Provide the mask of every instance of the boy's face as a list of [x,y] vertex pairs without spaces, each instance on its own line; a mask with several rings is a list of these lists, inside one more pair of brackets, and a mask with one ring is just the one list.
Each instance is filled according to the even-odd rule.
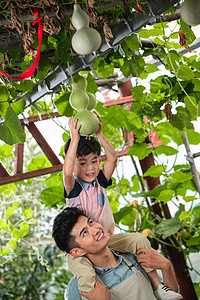
[[75,163],[74,170],[75,175],[81,180],[90,184],[95,180],[99,173],[99,157],[94,153],[90,153],[89,155],[76,157]]

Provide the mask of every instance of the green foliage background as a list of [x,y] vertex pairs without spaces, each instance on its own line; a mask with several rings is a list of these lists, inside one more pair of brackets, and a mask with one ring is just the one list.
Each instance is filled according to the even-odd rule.
[[[183,252],[188,262],[188,268],[199,276],[199,270],[190,263],[190,254],[200,252],[200,212],[199,197],[188,163],[176,164],[176,159],[180,153],[180,148],[183,143],[181,136],[183,132],[187,133],[190,145],[200,145],[200,134],[194,130],[193,121],[197,121],[200,114],[199,108],[200,96],[200,62],[199,55],[184,56],[177,51],[181,46],[177,42],[177,26],[173,32],[167,23],[161,22],[139,32],[139,38],[153,38],[157,46],[152,49],[140,50],[138,35],[133,34],[121,44],[125,54],[123,58],[119,53],[112,50],[104,57],[97,60],[93,65],[98,76],[105,78],[114,73],[114,66],[118,66],[124,77],[132,76],[138,79],[138,84],[132,88],[134,102],[129,113],[124,106],[112,106],[106,109],[100,101],[94,109],[101,115],[104,134],[112,143],[116,150],[121,151],[124,147],[122,129],[126,128],[129,132],[134,131],[135,144],[131,146],[128,155],[133,159],[143,159],[152,153],[156,162],[156,166],[151,166],[140,179],[134,174],[130,181],[122,175],[113,177],[113,184],[108,191],[108,195],[117,227],[123,231],[139,231],[148,230],[148,237],[156,249],[158,243],[165,244],[168,237],[172,246]],[[51,299],[63,299],[63,292],[70,277],[63,258],[54,258],[58,253],[52,242],[51,233],[52,216],[65,206],[63,191],[62,173],[58,172],[44,177],[31,179],[20,182],[0,186],[1,211],[0,216],[0,234],[1,238],[0,259],[0,271],[1,280],[0,299]],[[20,114],[24,112],[25,104],[23,93],[31,90],[33,86],[38,80],[42,81],[52,68],[54,62],[60,63],[70,61],[71,54],[68,50],[71,46],[70,38],[63,27],[59,34],[51,36],[45,35],[43,41],[40,64],[40,71],[36,77],[25,81],[17,82],[2,78],[3,82],[0,85],[0,114],[4,120],[0,123],[0,138],[2,142],[0,148],[0,158],[4,167],[12,173],[14,154],[14,144],[27,142],[31,146],[25,154],[25,161],[24,172],[31,171],[52,166],[44,155],[36,146],[32,145],[26,133],[22,130],[19,119]],[[63,84],[60,93],[53,95],[56,108],[42,100],[36,103],[42,113],[48,113],[57,111],[66,118],[76,114],[69,104],[70,87]],[[172,219],[159,218],[152,209],[150,198],[154,198],[158,203],[173,203],[177,209]],[[161,75],[149,81],[150,86],[149,91],[142,83],[151,74],[158,70],[157,66],[146,63],[145,58],[153,55],[163,61],[164,69]],[[146,191],[141,184],[146,176],[162,178],[160,185],[150,191]],[[155,148],[147,142],[150,131],[155,130],[163,144]],[[180,19],[179,24],[186,33],[189,45],[195,40],[195,36],[191,28]],[[92,73],[84,71],[88,84],[88,91],[94,93],[98,90]],[[13,50],[7,52],[12,58],[12,66],[16,66],[18,52]],[[171,119],[167,120],[164,110],[166,103],[171,110]],[[54,50],[54,55],[52,59],[46,57],[44,52],[48,49]],[[199,280],[195,280],[194,285],[198,296],[200,296]],[[63,127],[63,145],[69,135],[68,131]],[[38,113],[32,106],[28,112],[30,116]],[[156,126],[150,122],[144,123],[143,116],[155,122]],[[29,64],[31,58],[24,56],[24,61]],[[173,244],[172,235],[177,241],[177,245]],[[24,63],[17,66],[23,71]]]

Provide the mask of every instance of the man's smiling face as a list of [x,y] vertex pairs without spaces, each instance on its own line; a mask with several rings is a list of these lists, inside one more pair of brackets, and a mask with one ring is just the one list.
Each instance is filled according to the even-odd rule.
[[[109,236],[105,231],[101,224],[95,222],[90,218],[88,218],[84,216],[80,216],[77,222],[73,228],[71,232],[71,236],[75,236],[75,241],[80,247],[81,251],[76,252],[72,251],[75,249],[72,249],[70,253],[75,256],[79,256],[90,254],[95,254],[104,249],[107,245],[110,237]],[[77,253],[80,253],[80,255],[77,255]],[[79,248],[74,248],[77,249]]]

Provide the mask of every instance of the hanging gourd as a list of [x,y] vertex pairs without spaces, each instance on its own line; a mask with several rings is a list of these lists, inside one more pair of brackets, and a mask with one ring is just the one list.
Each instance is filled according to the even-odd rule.
[[76,127],[78,127],[81,123],[81,126],[79,130],[80,135],[90,135],[94,133],[98,130],[99,126],[99,120],[96,114],[90,111],[91,110],[95,107],[97,102],[96,97],[92,93],[86,92],[87,82],[86,78],[85,77],[78,74],[76,74],[72,79],[72,92],[70,96],[69,101],[71,106],[78,111],[74,118],[74,122],[77,118],[77,123]]
[[200,24],[200,1],[198,0],[185,0],[181,5],[181,17],[183,20],[183,21],[189,25],[196,25]]
[[101,37],[98,31],[90,27],[89,26],[89,18],[85,11],[82,10],[79,4],[74,4],[74,11],[72,17],[72,23],[76,30],[77,30],[73,36],[72,39],[72,46],[73,50],[79,54],[86,55],[91,53],[95,51],[100,47],[101,41]]
[[79,131],[80,135],[84,135],[84,136],[93,134],[93,133],[97,132],[97,131],[99,127],[99,120],[96,114],[95,113],[88,110],[82,110],[75,115],[74,120],[78,119],[76,127],[77,125],[77,127],[81,124],[80,130]]
[[87,94],[87,93],[77,87],[79,86],[74,82],[72,82],[72,92],[69,98],[69,102],[72,107],[76,110],[81,111],[87,109],[89,102],[89,98]]
[[[97,103],[97,101],[95,95],[91,93],[86,91],[87,83],[87,79],[85,77],[78,74],[77,74],[73,76],[73,81],[77,84],[78,88],[85,92],[89,98],[89,102],[87,108],[87,110],[90,110],[94,109]],[[76,109],[78,108],[75,109],[80,111],[80,109]],[[72,106],[74,107],[73,104]]]

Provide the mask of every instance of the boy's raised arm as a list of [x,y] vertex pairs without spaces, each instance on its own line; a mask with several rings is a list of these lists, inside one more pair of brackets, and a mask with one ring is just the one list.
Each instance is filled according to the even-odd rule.
[[63,166],[64,184],[67,195],[68,195],[73,188],[74,186],[75,180],[73,174],[76,156],[77,149],[80,137],[79,133],[80,125],[76,130],[76,126],[77,120],[73,121],[73,117],[72,116],[69,120],[69,125],[71,136],[71,140],[67,153],[66,153],[64,162]]
[[100,123],[99,128],[96,134],[101,144],[105,151],[107,157],[102,169],[102,170],[104,174],[108,181],[110,179],[114,171],[117,164],[117,161],[118,157],[116,152],[114,148],[110,142],[104,135],[101,130],[102,130],[102,126],[101,119],[97,113],[98,119],[99,117]]

